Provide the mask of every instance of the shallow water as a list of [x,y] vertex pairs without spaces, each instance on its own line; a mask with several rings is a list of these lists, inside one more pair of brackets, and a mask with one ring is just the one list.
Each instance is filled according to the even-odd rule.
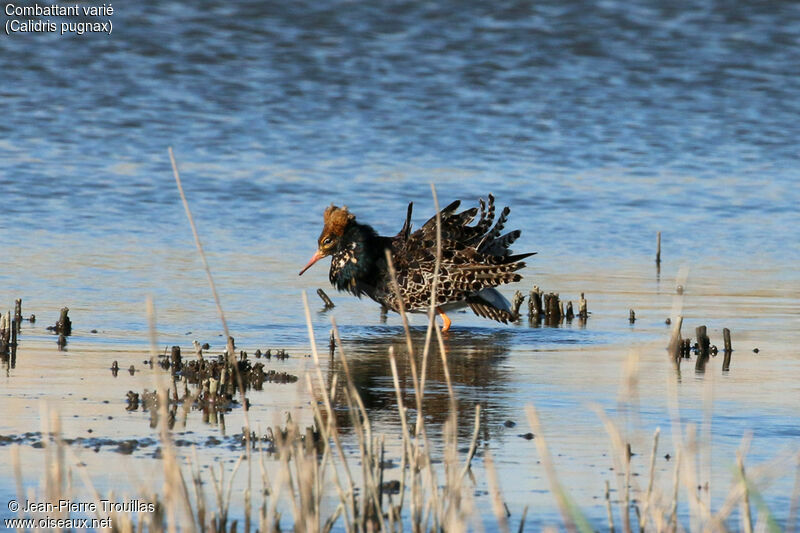
[[[534,251],[519,287],[525,294],[533,283],[574,301],[585,291],[592,316],[584,327],[575,322],[558,328],[501,325],[458,313],[446,344],[456,391],[463,407],[460,434],[468,438],[475,402],[483,404],[486,433],[514,522],[529,503],[531,524],[557,523],[556,509],[535,459],[522,409],[529,402],[538,407],[564,483],[598,528],[605,523],[601,484],[612,463],[600,420],[585,404],[596,403],[624,422],[644,475],[652,430],[661,426],[663,455],[671,449],[668,383],[676,383],[683,421],[703,422],[703,391],[714,391],[712,496],[718,506],[732,478],[729,469],[744,432],[754,431],[749,461],[760,462],[798,446],[800,283],[800,172],[797,165],[800,107],[800,8],[791,1],[733,7],[691,1],[678,9],[635,3],[438,4],[270,3],[208,1],[115,6],[113,36],[16,35],[0,39],[3,115],[0,125],[0,304],[22,297],[24,314],[37,313],[36,325],[24,324],[16,366],[3,375],[2,403],[10,407],[0,435],[39,430],[40,399],[60,411],[66,436],[122,439],[155,436],[145,412],[125,412],[125,391],[153,387],[150,373],[124,371],[147,357],[146,296],[155,300],[159,345],[189,348],[194,338],[221,350],[220,324],[170,170],[166,147],[172,145],[236,344],[246,349],[287,348],[294,357],[269,365],[302,378],[253,395],[254,417],[265,426],[282,421],[287,411],[309,420],[304,373],[311,367],[301,291],[309,292],[318,344],[326,347],[331,315],[336,318],[370,410],[388,435],[398,430],[386,350],[395,345],[404,377],[409,369],[399,319],[392,315],[383,325],[376,305],[329,291],[325,264],[296,277],[315,247],[325,205],[344,204],[383,234],[397,233],[413,200],[417,226],[434,213],[429,184],[434,182],[442,205],[458,197],[470,205],[490,191],[513,211],[507,228],[524,230],[515,250]],[[663,357],[679,268],[689,268],[683,301],[684,335],[706,323],[713,343],[721,346],[721,328],[731,328],[735,351],[730,372],[722,375],[718,356],[703,376],[686,363],[677,382]],[[121,461],[104,447],[88,469],[112,485],[150,460],[142,449]],[[631,352],[639,355],[639,417],[627,418],[617,398],[625,362]],[[440,366],[434,357],[425,402],[433,425],[446,417]],[[792,469],[764,494],[777,519],[787,519]],[[64,353],[46,331],[66,304],[76,327]],[[194,411],[181,429],[200,442],[223,433],[220,422],[208,424]],[[325,286],[337,305],[333,312],[319,314],[315,288]],[[28,446],[22,452],[34,482],[41,454]],[[235,410],[226,417],[224,434],[240,432],[242,416]],[[657,230],[663,234],[661,272],[653,265]],[[414,316],[415,337],[423,336],[424,316]],[[123,370],[115,379],[108,369],[116,358]],[[672,465],[658,464],[668,484]],[[637,323],[627,324],[628,309],[636,309]],[[109,462],[119,467],[119,475],[105,474]]]

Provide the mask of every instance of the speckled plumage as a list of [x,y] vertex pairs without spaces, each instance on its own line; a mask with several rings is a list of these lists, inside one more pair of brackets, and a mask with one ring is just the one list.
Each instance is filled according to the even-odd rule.
[[[431,290],[436,260],[436,216],[432,217],[419,229],[412,233],[410,221],[412,207],[410,203],[405,224],[395,237],[380,237],[372,227],[358,222],[346,208],[328,207],[325,213],[325,224],[319,239],[319,250],[307,267],[328,254],[332,257],[329,278],[334,287],[360,297],[365,295],[395,311],[399,309],[385,257],[385,250],[390,249],[401,295],[407,311],[426,311],[431,304]],[[454,202],[441,211],[442,255],[436,291],[435,305],[444,309],[464,305],[469,306],[475,314],[505,323],[514,319],[507,302],[494,288],[502,284],[519,281],[522,276],[516,272],[526,265],[521,260],[533,254],[512,255],[509,247],[521,235],[519,230],[501,234],[510,210],[506,206],[495,223],[494,198],[489,194],[487,202],[479,200],[479,207],[457,212],[460,202]],[[478,222],[470,225],[478,214]]]

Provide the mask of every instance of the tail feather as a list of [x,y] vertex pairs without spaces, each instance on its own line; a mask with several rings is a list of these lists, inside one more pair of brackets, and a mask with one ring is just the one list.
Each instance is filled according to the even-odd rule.
[[515,230],[486,243],[480,251],[495,256],[506,256],[510,254],[510,247],[521,235],[521,230]]
[[[460,200],[454,200],[451,204],[440,210],[439,214],[443,227],[448,219],[453,216],[460,205]],[[424,231],[431,230],[435,231],[436,227],[436,222],[437,216],[435,215],[424,223],[420,230]]]
[[456,226],[464,226],[472,222],[472,221],[478,212],[478,208],[471,208],[457,215],[453,215],[452,222],[448,221]]
[[[529,252],[525,253],[507,256],[503,258],[505,262],[509,263],[513,263],[518,262],[526,258],[537,254],[537,252]],[[524,267],[524,263],[521,265]]]
[[[506,301],[494,288],[500,285],[519,281],[522,277],[518,271],[525,267],[524,259],[536,253],[514,254],[510,248],[521,237],[521,231],[515,230],[502,234],[511,210],[506,206],[496,215],[494,195],[490,194],[484,199],[479,199],[477,206],[459,212],[460,201],[456,200],[440,211],[442,246],[441,283],[437,285],[437,299],[444,303],[460,301],[468,304],[475,314],[503,322],[514,320],[507,300],[505,306],[497,302]],[[430,218],[415,232],[411,233],[411,205],[409,205],[406,223],[396,239],[397,256],[402,268],[420,269],[424,281],[416,280],[415,284],[426,283],[430,280],[435,262],[436,216]],[[479,293],[489,290],[494,291],[496,298],[480,298]]]
[[468,297],[466,301],[471,310],[477,315],[481,317],[487,318],[504,323],[513,322],[517,317],[511,312],[509,302],[495,289],[485,289]]
[[510,208],[504,207],[494,227],[484,235],[477,247],[478,251],[485,252],[486,247],[493,242],[500,234],[504,226],[510,212]]
[[488,194],[488,204],[485,212],[484,209],[484,204],[482,199],[480,200],[481,212],[481,217],[474,229],[475,234],[480,237],[484,235],[489,229],[494,220],[495,213],[494,198],[493,194]]
[[[460,205],[461,201],[459,200],[455,200],[450,204],[439,212],[442,219],[454,213]],[[433,216],[428,222],[435,221],[437,217]]]
[[413,202],[410,202],[407,209],[407,214],[405,222],[401,230],[398,234],[403,240],[407,240],[410,234],[411,230],[411,219],[413,207]]

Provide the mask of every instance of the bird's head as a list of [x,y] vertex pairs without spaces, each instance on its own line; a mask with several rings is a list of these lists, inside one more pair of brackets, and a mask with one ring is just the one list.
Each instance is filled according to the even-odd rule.
[[318,239],[318,248],[311,259],[299,273],[301,275],[319,260],[332,254],[343,236],[348,225],[355,220],[355,215],[349,212],[346,206],[340,208],[336,206],[332,205],[327,207],[324,213],[324,225],[321,233]]

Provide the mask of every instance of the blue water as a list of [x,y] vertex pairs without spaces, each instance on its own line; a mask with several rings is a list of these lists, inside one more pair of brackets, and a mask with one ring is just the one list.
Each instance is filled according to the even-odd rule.
[[442,198],[473,198],[491,191],[514,206],[517,223],[529,230],[526,245],[612,255],[638,252],[630,247],[644,235],[649,252],[654,231],[670,229],[676,252],[696,253],[711,243],[735,254],[769,254],[796,261],[799,248],[782,245],[798,238],[797,145],[800,109],[800,7],[791,2],[732,6],[696,2],[660,8],[637,2],[438,3],[395,2],[384,6],[346,2],[307,3],[219,2],[117,5],[112,36],[15,35],[0,41],[3,109],[0,176],[5,208],[3,245],[41,230],[99,240],[132,235],[157,245],[185,242],[183,216],[171,180],[165,147],[173,145],[184,168],[186,186],[200,218],[229,229],[236,237],[230,248],[276,243],[264,252],[288,254],[319,225],[319,211],[331,201],[346,203],[387,232],[401,225],[404,204],[429,199],[428,182],[436,182]]
[[[236,339],[300,347],[307,339],[299,292],[327,285],[326,267],[318,266],[299,279],[296,273],[313,253],[325,205],[342,203],[385,235],[399,231],[408,201],[415,201],[417,225],[434,213],[429,183],[434,183],[443,205],[459,197],[469,204],[490,192],[513,210],[508,228],[524,230],[516,250],[538,250],[526,273],[525,293],[531,282],[573,298],[586,289],[597,318],[586,328],[508,329],[499,379],[517,383],[497,389],[497,422],[528,400],[543,401],[555,409],[584,401],[579,390],[562,398],[537,380],[536,351],[647,341],[666,333],[664,326],[677,267],[688,264],[699,277],[688,314],[718,328],[732,326],[749,331],[747,348],[773,340],[779,347],[797,346],[800,245],[800,5],[794,2],[730,3],[693,1],[659,6],[648,2],[271,2],[202,0],[197,2],[123,3],[115,6],[113,35],[16,35],[0,37],[0,303],[22,297],[28,309],[52,324],[60,306],[70,305],[79,340],[91,339],[88,328],[100,329],[104,342],[145,343],[144,298],[153,296],[164,342],[215,337],[221,331],[171,171],[166,147],[171,145]],[[400,329],[395,316],[383,330],[375,306],[334,294],[344,334],[383,347]],[[734,451],[742,432],[772,408],[748,403],[736,423],[719,428],[721,443]],[[795,386],[784,383],[773,401],[779,428],[798,423],[797,413],[777,398],[800,398]],[[630,305],[646,311],[638,330],[623,323]],[[463,394],[473,400],[485,393],[487,382],[465,382]],[[783,446],[797,435],[779,431],[766,434],[767,444]],[[327,339],[328,315],[312,313],[321,344]],[[494,324],[460,314],[456,326],[496,328]],[[663,232],[661,273],[653,268],[656,231]],[[797,350],[768,356],[788,360],[789,376],[797,370]],[[654,425],[666,419],[662,408],[647,418]],[[368,364],[370,380],[387,368]],[[615,391],[605,388],[593,401],[608,399]]]
[[[313,250],[323,208],[331,202],[344,204],[387,235],[400,229],[408,200],[417,202],[417,222],[432,213],[429,183],[435,183],[444,204],[457,197],[471,202],[491,191],[512,209],[512,223],[524,230],[519,249],[539,250],[546,272],[555,267],[554,257],[590,258],[601,263],[653,253],[655,232],[664,231],[664,256],[678,263],[704,256],[736,263],[769,261],[784,268],[800,259],[800,221],[797,154],[800,110],[800,7],[790,2],[734,6],[686,3],[680,9],[625,2],[535,4],[395,3],[379,7],[364,3],[165,2],[155,6],[117,5],[112,36],[16,35],[0,40],[3,113],[0,129],[0,184],[3,200],[0,246],[48,249],[34,260],[53,272],[71,251],[88,261],[102,251],[124,260],[98,263],[78,277],[116,280],[116,298],[140,302],[172,265],[159,252],[191,253],[191,239],[169,169],[167,146],[175,147],[191,204],[211,251],[226,255],[246,250],[264,258],[302,265]],[[5,256],[0,276],[26,288],[21,264]],[[74,281],[63,294],[104,301],[91,284]]]

